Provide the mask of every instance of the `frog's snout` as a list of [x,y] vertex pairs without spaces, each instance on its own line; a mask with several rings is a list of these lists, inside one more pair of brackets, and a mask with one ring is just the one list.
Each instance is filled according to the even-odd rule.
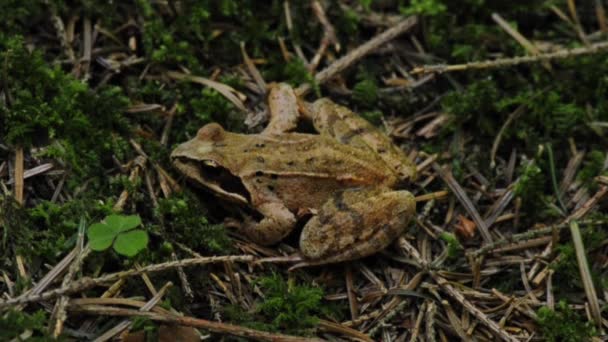
[[209,142],[202,142],[195,138],[181,144],[176,148],[172,152],[170,156],[171,160],[187,159],[201,160],[214,151],[213,143]]

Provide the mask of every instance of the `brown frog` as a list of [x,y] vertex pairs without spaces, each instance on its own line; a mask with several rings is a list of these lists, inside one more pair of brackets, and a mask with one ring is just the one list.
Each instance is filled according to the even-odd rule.
[[[259,213],[262,220],[256,221],[247,216],[239,231],[257,244],[269,245],[277,243],[292,231],[299,219],[308,218],[300,237],[300,249],[306,264],[325,264],[360,258],[381,250],[403,232],[415,211],[415,200],[410,192],[398,189],[415,177],[415,166],[389,138],[369,123],[346,108],[324,98],[309,104],[299,100],[291,87],[285,84],[276,84],[271,89],[268,97],[270,117],[269,125],[260,134],[239,134],[226,131],[217,123],[207,124],[199,130],[196,137],[178,146],[170,155],[175,167],[190,180],[224,199]],[[293,133],[300,119],[310,121],[319,134]]]

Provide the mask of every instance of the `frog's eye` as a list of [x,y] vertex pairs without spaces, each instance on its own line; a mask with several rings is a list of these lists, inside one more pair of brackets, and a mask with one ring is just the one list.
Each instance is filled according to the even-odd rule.
[[217,123],[209,123],[198,130],[197,135],[198,140],[212,141],[220,141],[223,137],[224,129]]

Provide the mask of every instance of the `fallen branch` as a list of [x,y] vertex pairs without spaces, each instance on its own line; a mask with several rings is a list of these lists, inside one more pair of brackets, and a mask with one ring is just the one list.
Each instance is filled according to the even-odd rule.
[[[315,82],[319,84],[324,83],[338,74],[357,61],[377,48],[413,27],[417,22],[417,17],[413,16],[405,19],[393,27],[381,33],[337,60],[327,67],[315,75]],[[298,96],[302,96],[308,93],[311,89],[311,84],[304,84],[296,89],[296,93]]]
[[114,282],[122,278],[136,276],[145,273],[149,273],[158,272],[174,268],[230,261],[233,262],[249,262],[254,260],[254,257],[250,255],[238,255],[236,256],[214,256],[210,257],[185,259],[158,264],[150,265],[142,268],[113,273],[96,278],[84,277],[66,287],[62,287],[39,294],[26,295],[0,302],[0,309],[4,309],[11,306],[34,302],[43,301],[56,298],[61,295],[75,293],[109,282]]
[[102,305],[70,305],[69,308],[72,311],[97,315],[137,317],[144,317],[154,321],[175,324],[208,330],[215,333],[224,334],[248,338],[260,341],[285,341],[287,342],[322,341],[321,339],[300,337],[296,336],[266,332],[231,324],[215,322],[197,318],[184,316],[178,316],[170,314],[165,314],[157,312],[144,311],[104,306]]
[[550,53],[540,54],[533,56],[524,56],[509,58],[482,61],[451,65],[427,65],[414,68],[411,72],[411,74],[441,73],[459,71],[464,71],[474,69],[480,69],[499,68],[512,66],[527,63],[535,63],[557,59],[563,59],[577,56],[594,54],[608,50],[608,42],[604,42],[585,47],[570,49],[565,49]]

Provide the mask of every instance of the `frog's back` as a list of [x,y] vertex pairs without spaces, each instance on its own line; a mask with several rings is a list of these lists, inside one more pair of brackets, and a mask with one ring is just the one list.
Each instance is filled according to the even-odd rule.
[[344,189],[360,187],[391,187],[397,179],[394,173],[384,166],[384,162],[375,154],[365,150],[338,143],[333,139],[321,135],[293,133],[270,136],[258,136],[250,147],[241,172],[241,177],[252,194],[259,195],[252,198],[253,204],[267,200],[267,196],[277,196],[289,208],[294,211],[301,208],[318,208],[332,195]]

